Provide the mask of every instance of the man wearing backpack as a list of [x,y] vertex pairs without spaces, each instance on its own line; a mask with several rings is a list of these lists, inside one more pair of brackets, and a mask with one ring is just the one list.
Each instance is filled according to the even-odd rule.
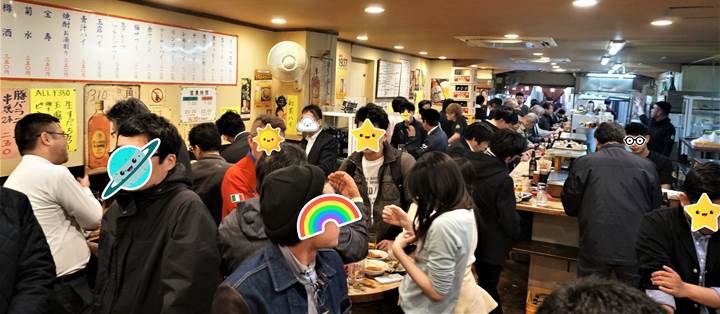
[[[388,205],[396,205],[407,211],[409,203],[406,199],[403,183],[405,178],[416,161],[410,154],[398,150],[386,143],[387,133],[381,137],[378,153],[368,149],[352,153],[341,165],[339,171],[347,172],[355,180],[363,199],[364,205],[371,211],[370,224],[370,234],[375,234],[375,239],[369,238],[378,242],[377,248],[386,250],[391,247],[392,241],[401,230],[397,227],[392,226],[383,222],[382,217],[383,208]],[[380,106],[370,103],[357,111],[355,119],[358,128],[367,118],[376,127],[384,130],[388,128],[389,122],[387,113]]]

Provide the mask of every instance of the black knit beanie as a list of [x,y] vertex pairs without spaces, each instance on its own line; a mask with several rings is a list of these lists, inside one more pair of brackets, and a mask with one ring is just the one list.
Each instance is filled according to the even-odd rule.
[[297,219],[301,210],[308,201],[321,194],[326,180],[324,173],[319,167],[312,165],[286,167],[272,172],[264,179],[260,189],[260,207],[266,233],[271,242],[284,245],[293,245],[300,242],[296,228]]

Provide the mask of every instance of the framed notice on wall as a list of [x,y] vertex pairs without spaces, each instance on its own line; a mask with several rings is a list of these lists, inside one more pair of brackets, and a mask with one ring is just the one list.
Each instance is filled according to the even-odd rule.
[[233,35],[172,26],[52,5],[44,5],[33,2],[2,0],[0,47],[4,50],[0,58],[3,65],[0,75],[1,79],[119,82],[145,82],[175,84],[237,85],[237,36]]
[[392,98],[400,95],[400,91],[402,75],[402,63],[384,60],[378,60],[378,65],[376,87],[376,98]]

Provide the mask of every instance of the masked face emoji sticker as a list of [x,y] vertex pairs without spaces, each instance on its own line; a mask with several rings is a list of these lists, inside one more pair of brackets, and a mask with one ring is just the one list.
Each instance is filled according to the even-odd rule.
[[312,118],[307,116],[303,116],[301,120],[297,123],[296,128],[298,131],[307,133],[311,133],[317,131],[320,127],[318,123]]
[[373,126],[369,119],[366,119],[363,123],[360,128],[351,131],[352,136],[354,137],[357,143],[356,151],[362,151],[368,149],[374,152],[380,152],[380,144],[382,137],[386,134],[385,130],[380,129]]
[[697,203],[683,207],[685,212],[691,219],[691,230],[694,232],[705,228],[714,232],[718,232],[718,218],[720,215],[720,205],[713,204],[707,194],[703,193],[701,197]]
[[402,116],[403,121],[410,121],[410,117],[411,115],[409,111],[405,111],[401,113],[401,118]]
[[258,145],[258,151],[262,151],[269,155],[274,151],[280,151],[280,143],[284,142],[285,138],[280,134],[281,130],[280,128],[273,128],[270,124],[266,124],[266,126],[262,128],[257,128],[257,135],[251,139]]

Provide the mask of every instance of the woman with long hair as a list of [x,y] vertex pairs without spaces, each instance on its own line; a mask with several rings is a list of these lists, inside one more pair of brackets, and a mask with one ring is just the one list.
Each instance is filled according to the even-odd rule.
[[[453,313],[461,295],[474,294],[474,301],[472,307],[463,306],[464,311],[472,311],[476,313],[487,313],[498,305],[472,280],[465,280],[469,265],[468,260],[472,258],[477,242],[477,234],[473,203],[467,191],[460,168],[448,155],[438,152],[429,152],[420,157],[406,178],[406,185],[409,196],[417,205],[417,213],[413,220],[399,207],[389,206],[384,209],[383,218],[387,223],[402,226],[405,230],[396,239],[392,247],[392,253],[408,272],[400,286],[400,305],[406,313]],[[417,241],[417,249],[414,262],[405,251],[406,246]]]

